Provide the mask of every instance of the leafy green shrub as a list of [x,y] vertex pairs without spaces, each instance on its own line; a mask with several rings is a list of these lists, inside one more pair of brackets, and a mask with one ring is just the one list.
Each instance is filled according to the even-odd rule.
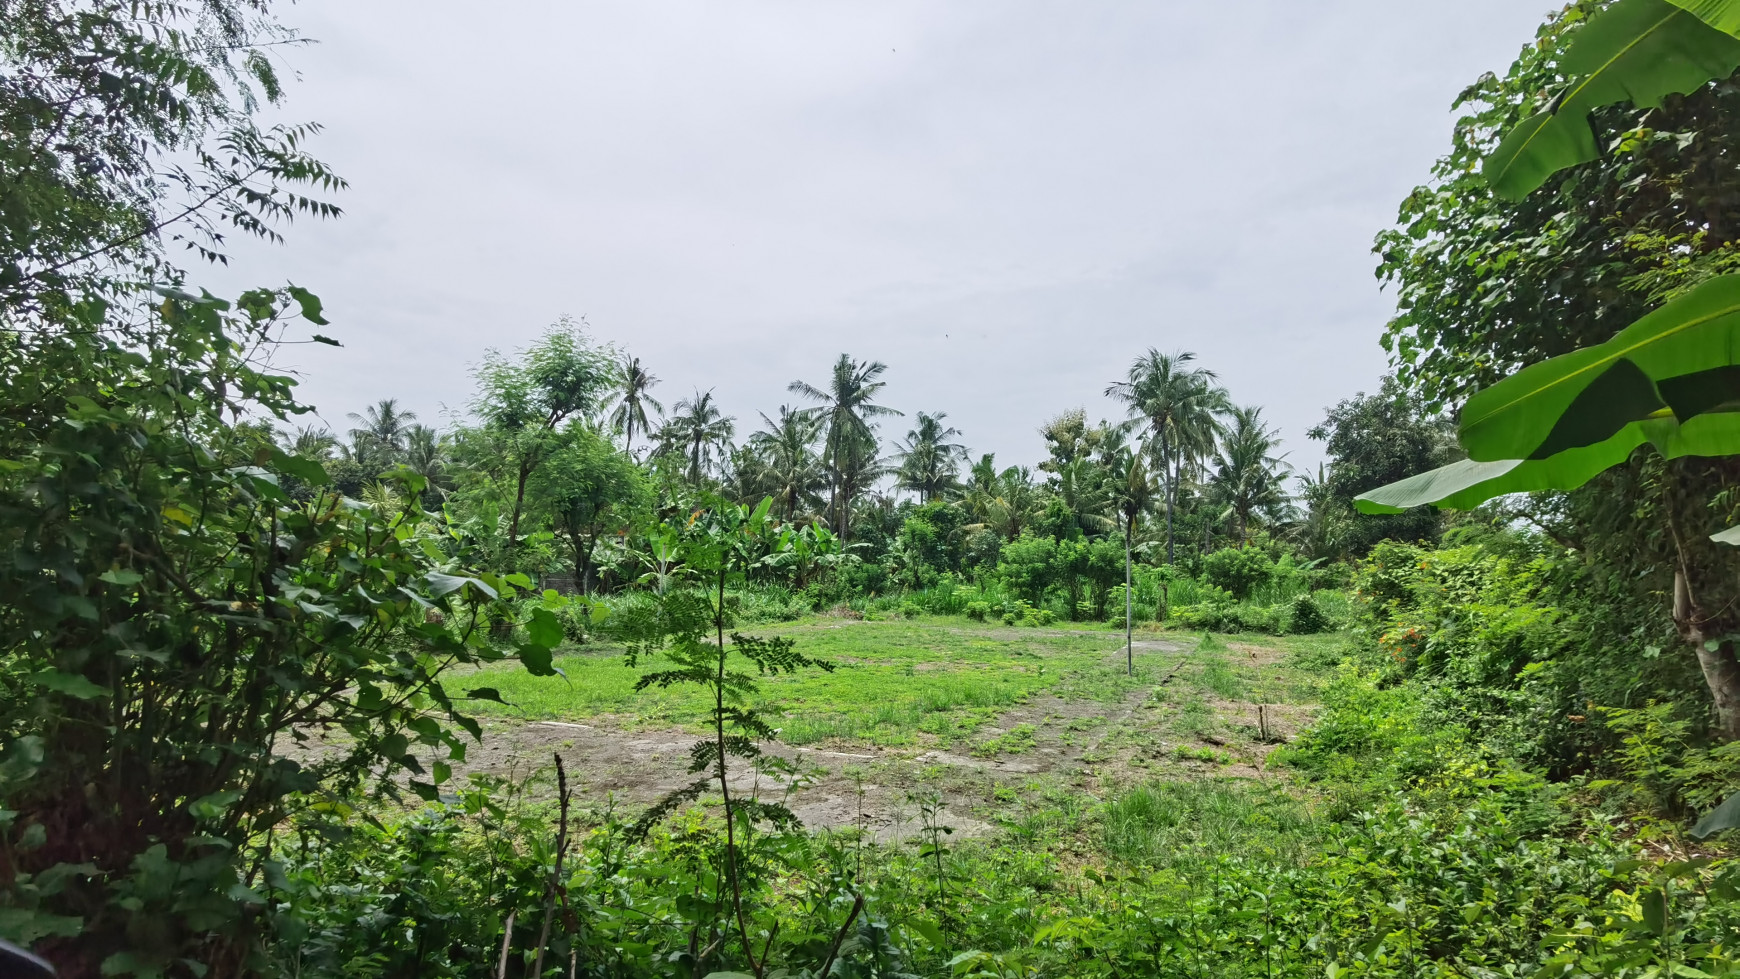
[[1229,633],[1254,633],[1277,635],[1285,633],[1289,606],[1265,606],[1250,602],[1231,602],[1221,601],[1181,607],[1175,610],[1173,618],[1178,624],[1190,629]]
[[564,641],[573,644],[583,644],[602,627],[610,612],[607,605],[582,596],[564,596],[552,590],[547,590],[535,599],[519,602],[519,619],[525,623],[535,609],[542,609],[553,614],[561,625]]
[[1478,751],[1470,742],[1468,729],[1436,714],[1418,685],[1380,686],[1376,673],[1346,664],[1325,690],[1324,705],[1315,723],[1294,742],[1271,756],[1272,763],[1285,763],[1320,778],[1387,791],[1394,785],[1413,785],[1477,758]]
[[1256,548],[1227,548],[1204,557],[1202,564],[1202,576],[1210,583],[1228,592],[1236,599],[1248,599],[1256,587],[1270,580],[1276,569],[1268,557]]
[[916,602],[908,601],[902,603],[898,610],[899,614],[904,618],[909,619],[916,619],[925,613],[925,609]]
[[1703,719],[1687,717],[1672,705],[1652,701],[1639,708],[1599,708],[1609,728],[1621,737],[1620,749],[1615,753],[1615,765],[1623,780],[1600,780],[1592,787],[1618,790],[1646,812],[1685,820],[1710,810],[1740,788],[1740,741],[1712,747],[1702,743],[1693,732]]
[[658,614],[658,601],[652,592],[636,590],[618,593],[601,600],[608,613],[601,621],[595,623],[594,631],[599,637],[621,642],[626,638],[647,633],[653,627],[653,620]]
[[1299,566],[1291,554],[1283,554],[1273,565],[1271,573],[1266,579],[1253,586],[1250,596],[1251,601],[1261,605],[1281,605],[1288,604],[1298,597],[1309,593],[1313,586],[1313,574]]
[[1309,635],[1328,631],[1333,628],[1333,624],[1311,594],[1301,594],[1292,602],[1287,629],[1294,634]]
[[991,609],[990,604],[985,602],[971,602],[966,604],[964,611],[966,617],[974,621],[984,622]]
[[1019,538],[1002,546],[998,568],[998,573],[1007,588],[1034,603],[1038,603],[1053,579],[1057,542],[1049,536],[1036,536],[1024,532]]
[[[0,853],[0,937],[37,946],[71,975],[193,973],[181,961],[241,963],[252,954],[263,903],[257,890],[272,835],[295,811],[309,815],[310,832],[341,831],[348,820],[318,799],[366,786],[433,799],[480,726],[465,714],[466,697],[489,699],[495,691],[461,687],[448,672],[505,657],[480,627],[531,581],[469,570],[472,553],[445,522],[417,505],[427,481],[406,468],[390,472],[370,505],[348,503],[329,485],[319,464],[280,451],[230,414],[295,416],[290,379],[259,373],[263,361],[295,308],[318,311],[314,297],[291,290],[249,292],[237,304],[179,293],[124,316],[125,344],[95,319],[72,340],[59,331],[10,336],[4,397],[9,416],[35,420],[6,429],[0,520],[9,555],[0,565],[7,619],[0,673]],[[550,610],[531,608],[519,654],[526,668],[546,675],[564,628]],[[315,731],[341,733],[326,752],[291,753],[285,746]],[[298,499],[282,489],[293,478],[308,491]]]
[[[1134,599],[1130,604],[1130,614],[1133,622],[1139,623],[1157,621],[1159,614],[1159,600],[1158,589],[1149,594],[1139,582],[1133,592]],[[1108,620],[1121,626],[1125,617],[1125,592],[1123,584],[1119,584],[1110,590],[1107,606]]]
[[1171,617],[1173,622],[1186,628],[1218,632],[1237,630],[1226,628],[1232,606],[1228,603],[1207,602],[1199,604],[1179,606],[1173,608]]
[[806,595],[795,594],[781,585],[759,585],[729,592],[727,597],[735,602],[734,614],[738,621],[745,623],[760,623],[794,621],[810,611],[810,598]]
[[[1072,797],[1049,799],[1009,821],[1008,838],[916,846],[880,845],[846,833],[757,835],[749,844],[780,886],[758,873],[744,897],[756,954],[774,974],[817,975],[835,935],[847,933],[836,975],[872,979],[951,975],[966,961],[988,975],[1169,975],[1258,979],[1352,974],[1389,979],[1422,975],[1614,975],[1691,961],[1702,974],[1732,976],[1738,964],[1729,938],[1740,925],[1733,864],[1620,863],[1638,852],[1599,823],[1565,839],[1514,794],[1476,789],[1455,805],[1433,810],[1386,792],[1338,822],[1310,799],[1241,779],[1142,784],[1118,793],[1096,812],[1070,808]],[[527,972],[543,919],[553,807],[496,792],[463,791],[456,802],[360,822],[352,835],[281,838],[284,889],[276,892],[266,953],[307,979],[356,975],[358,962],[383,975],[493,975],[508,911],[516,912],[507,943],[515,973]],[[583,927],[571,934],[558,907],[550,944],[560,961],[607,962],[618,977],[688,974],[691,935],[723,935],[702,971],[746,967],[728,904],[717,889],[694,891],[697,872],[718,883],[720,824],[693,811],[636,844],[611,813],[586,820],[597,829],[577,834],[560,882]],[[1088,827],[1115,874],[1070,864],[1041,841]],[[1026,747],[1018,728],[999,752]],[[863,911],[848,928],[847,916],[861,895]],[[781,889],[814,899],[782,900]]]
[[1231,603],[1235,599],[1230,592],[1197,578],[1177,576],[1168,583],[1168,598],[1173,608],[1210,603]]

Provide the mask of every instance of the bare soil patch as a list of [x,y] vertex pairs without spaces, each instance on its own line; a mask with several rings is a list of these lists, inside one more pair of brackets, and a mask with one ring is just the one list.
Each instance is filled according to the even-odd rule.
[[[765,753],[800,765],[805,774],[792,785],[742,764],[732,776],[733,793],[781,799],[812,829],[860,829],[882,841],[909,839],[920,833],[919,798],[940,798],[957,837],[995,832],[992,820],[1009,799],[1060,788],[1098,798],[1125,785],[1154,778],[1244,777],[1261,780],[1271,744],[1258,742],[1256,704],[1197,697],[1193,703],[1176,696],[1193,674],[1189,641],[1147,637],[1134,643],[1137,653],[1171,683],[1149,682],[1114,701],[1042,694],[1018,705],[965,739],[894,748],[838,743],[806,747],[764,743]],[[631,729],[631,719],[594,719],[590,723],[495,721],[455,774],[484,772],[523,781],[561,755],[583,804],[628,815],[700,777],[688,771],[690,747],[700,735],[677,728]],[[1302,727],[1310,710],[1294,704],[1268,707],[1271,731],[1284,738]],[[1279,661],[1281,650],[1235,644],[1226,659],[1234,665],[1251,656],[1261,668]],[[1106,654],[1105,666],[1122,668],[1126,651],[1121,641]]]

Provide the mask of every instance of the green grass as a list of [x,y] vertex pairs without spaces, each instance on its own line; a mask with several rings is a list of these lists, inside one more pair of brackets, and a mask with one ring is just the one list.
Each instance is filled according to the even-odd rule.
[[1237,700],[1243,696],[1245,686],[1238,673],[1227,661],[1224,655],[1205,653],[1202,658],[1200,671],[1196,679],[1198,685],[1211,691],[1226,700]]
[[991,757],[1001,754],[1021,754],[1036,747],[1035,728],[1032,724],[1022,724],[994,738],[982,742],[973,749],[973,754],[982,757]]
[[1106,804],[1101,815],[1102,847],[1114,859],[1137,866],[1186,868],[1228,855],[1270,859],[1290,864],[1302,860],[1324,831],[1324,821],[1310,806],[1278,787],[1243,780],[1223,779],[1207,781],[1154,782],[1128,789]]
[[[1135,678],[1124,675],[1116,638],[1103,630],[1010,628],[945,619],[865,622],[812,619],[745,631],[792,637],[803,654],[834,662],[836,671],[764,678],[750,705],[762,710],[790,744],[837,740],[881,745],[913,744],[928,734],[944,744],[970,737],[980,726],[1042,691],[1071,699],[1115,700],[1155,679],[1159,666],[1171,664],[1171,656],[1145,655]],[[618,649],[600,645],[556,659],[566,677],[532,677],[513,663],[495,664],[459,685],[496,687],[512,708],[480,702],[480,712],[534,719],[577,720],[607,715],[630,726],[696,726],[705,719],[709,705],[703,690],[682,687],[636,692],[633,684],[652,662],[630,669]]]

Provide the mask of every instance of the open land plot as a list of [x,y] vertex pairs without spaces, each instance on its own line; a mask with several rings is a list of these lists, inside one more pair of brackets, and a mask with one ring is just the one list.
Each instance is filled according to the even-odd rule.
[[[1134,676],[1126,672],[1123,635],[1107,629],[1002,627],[942,618],[887,622],[819,618],[745,631],[793,638],[803,654],[832,661],[836,671],[763,678],[750,702],[781,730],[781,743],[764,745],[768,754],[796,765],[802,775],[772,774],[741,766],[733,790],[783,798],[811,828],[859,828],[881,840],[913,836],[922,801],[941,802],[956,833],[1037,832],[1136,784],[1227,782],[1233,795],[1279,781],[1265,769],[1269,751],[1307,722],[1315,701],[1316,676],[1311,668],[1335,637],[1200,637],[1147,630],[1137,635]],[[489,705],[487,738],[456,770],[525,776],[560,755],[588,804],[629,814],[695,777],[688,773],[689,746],[702,734],[710,702],[699,689],[633,690],[637,678],[657,661],[629,668],[619,647],[586,646],[557,659],[565,677],[532,677],[512,663],[498,664],[470,679],[497,689],[512,706]],[[1152,804],[1168,805],[1164,790]]]

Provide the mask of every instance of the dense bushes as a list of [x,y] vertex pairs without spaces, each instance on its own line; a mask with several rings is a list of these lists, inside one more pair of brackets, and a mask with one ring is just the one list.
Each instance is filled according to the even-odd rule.
[[1253,589],[1269,580],[1274,572],[1274,565],[1264,553],[1254,548],[1226,548],[1208,555],[1201,562],[1202,577],[1211,584],[1228,592],[1233,598],[1242,600],[1250,597]]
[[[1327,821],[1285,795],[1210,783],[1132,787],[1096,809],[1059,807],[995,840],[877,845],[852,827],[829,835],[759,835],[751,844],[760,868],[748,894],[750,920],[773,968],[816,977],[841,933],[838,976],[1000,975],[1273,977],[1555,974],[1592,977],[1688,960],[1706,975],[1731,975],[1739,965],[1728,939],[1740,925],[1735,870],[1722,862],[1687,872],[1636,861],[1619,833],[1595,823],[1567,834],[1571,816],[1538,781],[1495,790],[1470,779],[1429,808],[1386,794],[1340,821]],[[283,876],[272,890],[273,957],[303,976],[480,974],[496,960],[511,911],[510,975],[523,975],[544,920],[545,881],[553,868],[551,808],[527,796],[474,789],[416,814],[361,821],[346,835],[285,836]],[[720,827],[696,815],[636,844],[608,812],[579,818],[578,845],[561,872],[566,904],[552,916],[550,967],[592,976],[688,976],[744,967],[732,941],[711,941],[730,928],[719,895]],[[1035,841],[1062,834],[1105,840],[1105,849],[1087,866]],[[1221,827],[1262,845],[1229,854]],[[933,809],[936,839],[949,815]],[[1639,913],[1654,901],[1668,913]]]

